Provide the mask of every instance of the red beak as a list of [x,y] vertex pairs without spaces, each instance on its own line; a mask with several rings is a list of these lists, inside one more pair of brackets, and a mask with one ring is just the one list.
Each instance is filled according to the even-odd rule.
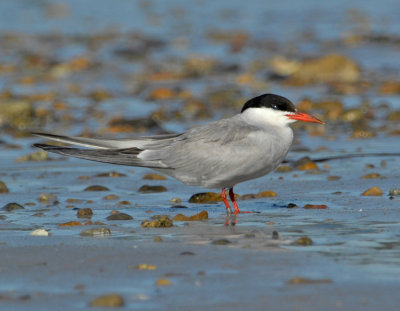
[[311,115],[305,113],[299,112],[294,113],[296,114],[287,114],[286,116],[290,119],[292,119],[300,121],[315,123],[322,124],[324,123],[320,120],[316,118]]

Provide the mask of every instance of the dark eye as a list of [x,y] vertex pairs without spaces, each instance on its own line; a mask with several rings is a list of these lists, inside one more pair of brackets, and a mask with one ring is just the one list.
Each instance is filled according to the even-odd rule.
[[279,109],[277,104],[272,104],[271,107],[276,110],[278,110]]

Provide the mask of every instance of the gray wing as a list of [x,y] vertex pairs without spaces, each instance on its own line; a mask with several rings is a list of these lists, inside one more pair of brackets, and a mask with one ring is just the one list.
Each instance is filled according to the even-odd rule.
[[249,139],[249,135],[260,130],[259,128],[246,124],[238,118],[233,117],[229,119],[225,119],[188,130],[178,137],[174,138],[169,145],[154,149],[151,146],[139,156],[146,160],[159,161],[168,167],[175,169],[168,173],[187,184],[208,186],[212,187],[214,184],[218,184],[221,180],[228,179],[236,172],[229,172],[230,169],[234,170],[239,165],[248,165],[252,163],[246,163],[246,159],[251,152],[249,147],[253,143]]

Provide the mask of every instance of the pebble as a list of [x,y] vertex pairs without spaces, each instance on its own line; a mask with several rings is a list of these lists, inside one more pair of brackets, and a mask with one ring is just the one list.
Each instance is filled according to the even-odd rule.
[[294,163],[295,168],[299,170],[311,170],[318,169],[318,166],[307,156],[300,159]]
[[133,217],[125,213],[115,213],[110,215],[105,219],[110,220],[132,220],[133,218]]
[[307,209],[326,209],[328,208],[327,205],[319,205],[307,204],[302,208]]
[[42,150],[40,150],[35,152],[34,152],[24,156],[19,157],[15,159],[15,162],[19,163],[23,162],[32,161],[46,161],[50,160],[48,153]]
[[82,226],[82,223],[79,221],[68,221],[70,222],[66,222],[58,225],[61,227],[76,226]]
[[79,204],[84,202],[84,200],[80,199],[76,199],[70,198],[68,199],[64,202],[71,204]]
[[59,203],[58,200],[58,199],[55,195],[48,193],[41,193],[39,196],[38,201],[43,204],[48,205],[55,205]]
[[278,231],[274,230],[272,234],[272,239],[276,240],[279,239],[279,235]]
[[258,197],[256,198],[271,197],[275,197],[277,196],[276,192],[269,190],[260,192],[256,195]]
[[0,181],[0,193],[8,193],[9,191],[8,187],[6,185],[3,181]]
[[98,297],[91,301],[89,305],[92,307],[123,307],[125,304],[123,297],[118,294],[113,293],[109,294],[105,294]]
[[218,240],[213,240],[211,243],[211,244],[216,245],[225,245],[233,243],[227,239],[216,239]]
[[22,209],[24,209],[24,207],[17,203],[11,202],[13,203],[9,203],[4,206],[3,205],[3,209],[9,212],[12,211]]
[[107,236],[111,234],[111,230],[105,227],[101,227],[99,228],[94,228],[88,229],[81,231],[80,235],[83,236],[92,236],[96,237]]
[[151,218],[155,220],[152,221],[146,220],[141,223],[141,227],[146,228],[163,228],[172,227],[173,225],[173,221],[168,217],[170,216],[162,215],[155,215]]
[[214,203],[222,201],[221,195],[218,193],[210,192],[206,192],[204,193],[198,193],[191,196],[189,200],[189,203],[200,203],[198,204],[205,203]]
[[287,207],[288,208],[298,208],[298,206],[297,205],[293,203],[289,203]]
[[93,214],[93,212],[91,208],[81,208],[83,209],[78,209],[77,213],[77,217],[80,218],[91,218]]
[[400,196],[400,189],[398,188],[392,188],[391,190],[390,188],[389,195],[394,196]]
[[93,186],[88,186],[88,187],[83,190],[85,191],[108,191],[110,190],[106,187],[99,185],[91,185]]
[[298,239],[293,243],[294,245],[305,246],[309,246],[313,244],[313,243],[312,239],[306,236],[305,236],[303,237],[302,237]]
[[116,205],[120,206],[124,206],[131,205],[131,202],[130,202],[126,200],[118,202],[118,204]]
[[147,180],[168,180],[166,179],[168,178],[163,175],[154,173],[150,173],[145,175],[142,177],[142,179]]
[[367,174],[361,177],[361,179],[369,179],[382,178],[382,176],[378,173],[369,173],[371,174]]
[[167,188],[163,186],[159,185],[151,186],[153,185],[142,185],[138,190],[139,192],[144,193],[151,193],[166,192],[167,190]]
[[141,264],[137,265],[136,269],[141,270],[153,270],[157,269],[157,266],[152,264]]
[[327,176],[327,180],[330,181],[340,180],[341,178],[341,176]]
[[112,194],[111,194],[109,195],[108,195],[104,197],[103,196],[103,200],[118,200],[120,197],[116,195]]
[[276,169],[276,172],[280,173],[284,173],[291,172],[292,170],[292,168],[290,166],[286,165],[282,165]]
[[182,203],[181,202],[183,201],[179,198],[173,198],[169,201],[176,204]]
[[383,194],[383,192],[379,187],[375,186],[373,187],[368,189],[362,193],[362,196],[382,196]]
[[201,211],[200,213],[193,215],[189,217],[182,214],[177,214],[173,219],[173,221],[197,221],[201,220],[208,219],[208,212],[206,211]]
[[36,229],[31,232],[30,233],[31,236],[49,236],[50,234],[47,230],[41,229]]
[[158,279],[156,282],[156,285],[159,286],[168,286],[172,285],[172,282],[169,280],[164,278],[160,278],[162,279]]
[[163,241],[162,237],[158,236],[155,236],[154,238],[154,242],[163,242]]

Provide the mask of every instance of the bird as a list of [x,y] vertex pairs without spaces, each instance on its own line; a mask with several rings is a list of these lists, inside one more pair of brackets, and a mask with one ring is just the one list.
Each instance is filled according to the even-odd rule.
[[231,208],[227,199],[227,190],[234,209],[234,214],[243,213],[239,208],[234,193],[234,186],[243,182],[264,176],[277,168],[285,158],[293,141],[293,131],[289,124],[299,121],[321,124],[324,123],[310,114],[299,112],[291,101],[283,96],[266,93],[253,98],[244,103],[240,113],[229,117],[191,128],[181,133],[171,134],[165,134],[119,139],[104,139],[80,137],[72,137],[47,133],[33,132],[32,134],[42,138],[87,148],[64,147],[46,144],[34,144],[34,146],[53,153],[89,160],[128,166],[146,167],[158,171],[175,178],[187,185],[221,189],[220,194],[228,213],[232,212]]

